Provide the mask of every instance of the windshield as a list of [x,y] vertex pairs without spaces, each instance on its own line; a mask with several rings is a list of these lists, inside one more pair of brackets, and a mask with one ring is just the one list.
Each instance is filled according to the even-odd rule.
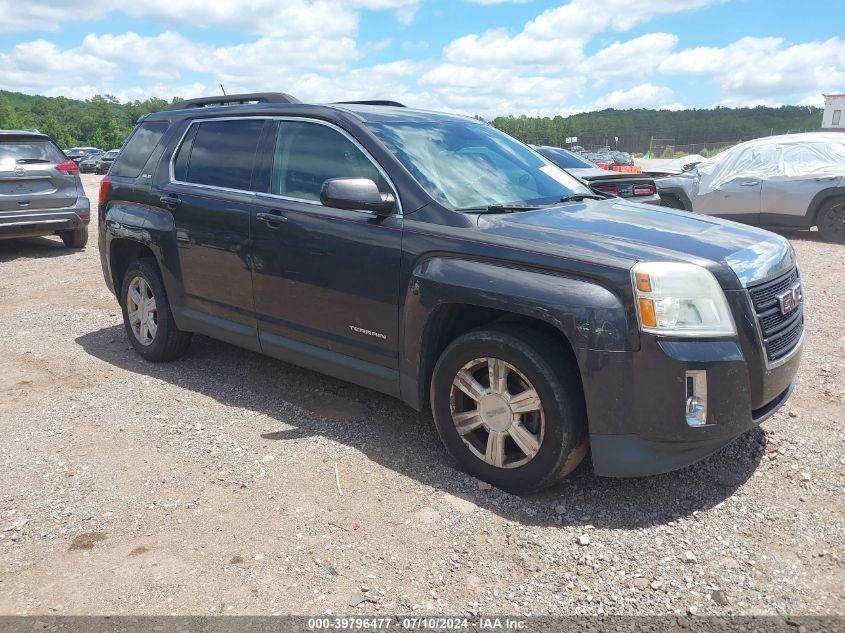
[[538,147],[536,151],[557,165],[562,168],[596,168],[594,164],[566,150],[557,148],[547,147]]
[[112,150],[114,151],[109,151],[103,154],[102,158],[106,160],[111,160],[115,159],[119,152],[118,150]]
[[431,196],[447,207],[457,210],[481,209],[493,205],[522,204],[554,204],[563,197],[575,194],[590,194],[589,190],[572,177],[511,137],[487,125],[470,121],[428,121],[420,122],[370,123],[371,129]]

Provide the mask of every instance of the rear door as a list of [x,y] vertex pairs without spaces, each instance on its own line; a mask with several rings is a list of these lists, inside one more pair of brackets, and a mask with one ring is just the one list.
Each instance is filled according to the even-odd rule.
[[162,206],[172,214],[184,292],[184,316],[202,324],[202,331],[247,347],[257,348],[249,253],[250,215],[256,204],[252,183],[253,164],[265,119],[257,118],[202,119],[192,122],[174,156],[170,182],[155,192]]
[[79,195],[78,187],[79,179],[77,172],[57,169],[61,164],[68,160],[58,147],[48,137],[0,135],[0,212],[25,212],[33,210],[64,208],[73,206]]

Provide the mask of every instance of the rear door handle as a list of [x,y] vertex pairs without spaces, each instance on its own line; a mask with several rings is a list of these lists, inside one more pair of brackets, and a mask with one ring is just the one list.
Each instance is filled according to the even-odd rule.
[[747,181],[742,183],[741,182],[741,186],[748,187],[756,186],[760,184],[759,181]]
[[274,212],[270,213],[266,212],[256,212],[256,218],[267,223],[270,228],[277,228],[282,223],[287,222],[287,218],[279,212]]
[[168,194],[170,195],[160,196],[160,202],[166,207],[172,210],[181,204],[181,199],[177,195],[173,194]]

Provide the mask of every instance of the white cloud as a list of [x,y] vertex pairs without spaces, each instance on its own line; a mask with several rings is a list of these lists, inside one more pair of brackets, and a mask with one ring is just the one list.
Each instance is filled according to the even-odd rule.
[[594,77],[600,77],[602,81],[619,78],[639,77],[651,73],[667,57],[678,42],[678,38],[675,34],[663,33],[653,33],[623,42],[616,42],[587,59],[580,65],[579,70]]
[[745,37],[725,47],[703,47],[688,49],[672,54],[660,64],[660,71],[666,74],[708,76],[718,85],[722,92],[721,105],[734,105],[793,102],[790,97],[806,98],[810,93],[836,89],[845,84],[845,42],[838,37],[795,45],[777,37]]
[[358,28],[360,10],[395,11],[398,21],[408,24],[418,9],[419,0],[172,0],[65,0],[60,3],[45,3],[39,6],[37,0],[0,0],[0,32],[24,31],[56,31],[63,23],[98,20],[114,12],[122,12],[131,17],[155,20],[171,27],[175,24],[199,27],[221,26],[257,35],[298,39],[319,34],[326,38],[354,33]]
[[659,86],[649,83],[643,83],[626,90],[615,90],[601,97],[594,102],[594,109],[599,110],[608,108],[623,109],[644,108],[667,109],[671,105],[674,94],[672,90],[665,86]]

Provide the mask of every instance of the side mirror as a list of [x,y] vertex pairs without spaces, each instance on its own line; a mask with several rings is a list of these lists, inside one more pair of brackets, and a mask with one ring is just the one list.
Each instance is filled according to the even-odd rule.
[[376,184],[373,180],[365,178],[335,178],[326,180],[322,185],[320,197],[321,203],[325,206],[334,208],[354,210],[367,210],[383,216],[389,215],[394,209],[397,203],[393,194],[380,192]]

